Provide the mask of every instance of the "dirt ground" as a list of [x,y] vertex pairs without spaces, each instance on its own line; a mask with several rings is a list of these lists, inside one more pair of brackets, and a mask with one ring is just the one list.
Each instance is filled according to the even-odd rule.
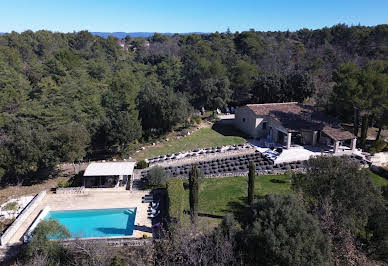
[[[368,130],[367,139],[370,140],[375,140],[378,130],[378,128],[372,127],[371,126]],[[387,129],[383,129],[381,133],[381,137],[387,141],[388,141],[388,131]],[[347,130],[351,132],[353,132],[353,124],[343,124],[343,127]],[[361,128],[359,128],[359,138],[361,135]]]
[[67,180],[67,178],[61,177],[56,177],[58,178],[49,179],[40,184],[37,184],[29,186],[11,186],[4,188],[0,188],[0,204],[1,204],[7,201],[8,199],[17,197],[30,195],[37,194],[41,191],[43,190],[47,190],[47,192],[50,192],[52,188],[55,188],[60,180]]

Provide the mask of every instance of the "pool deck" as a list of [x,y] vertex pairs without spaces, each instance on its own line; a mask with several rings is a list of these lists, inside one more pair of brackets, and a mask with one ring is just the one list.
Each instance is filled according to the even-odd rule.
[[147,218],[147,211],[149,204],[141,202],[144,195],[149,193],[149,191],[136,191],[118,190],[113,192],[113,191],[104,192],[98,191],[94,192],[90,191],[86,194],[47,194],[43,200],[27,219],[24,224],[20,227],[10,241],[9,245],[21,243],[21,240],[24,234],[43,208],[49,206],[51,210],[70,210],[93,209],[118,208],[128,208],[135,207],[137,208],[133,233],[132,238],[140,238],[146,235],[151,238],[152,236],[151,220]]

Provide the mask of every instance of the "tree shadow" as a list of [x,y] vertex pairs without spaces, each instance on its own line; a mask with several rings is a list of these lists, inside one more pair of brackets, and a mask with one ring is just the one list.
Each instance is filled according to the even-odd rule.
[[249,139],[249,136],[232,125],[225,124],[218,122],[217,122],[213,124],[212,129],[217,132],[224,136],[236,136],[241,137],[245,139]]
[[232,201],[227,204],[228,208],[228,209],[223,211],[227,212],[231,212],[234,216],[236,220],[240,223],[245,223],[249,214],[250,210],[249,206],[247,202],[247,197],[240,197],[238,200],[240,201]]
[[[198,216],[201,217],[206,217],[218,219],[223,219],[224,216],[220,215],[211,214],[198,212]],[[184,210],[184,214],[190,215],[190,210]]]
[[13,245],[8,247],[3,253],[3,257],[0,260],[0,264],[5,266],[8,265],[15,265],[16,261],[17,260],[19,256],[24,255],[26,246],[25,246],[22,244],[16,244],[18,245]]
[[134,225],[134,230],[137,230],[143,232],[152,233],[152,229],[151,227],[143,226]]

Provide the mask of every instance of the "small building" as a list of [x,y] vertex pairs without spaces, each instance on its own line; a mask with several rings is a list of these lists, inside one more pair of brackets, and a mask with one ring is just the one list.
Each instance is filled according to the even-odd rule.
[[303,105],[296,102],[289,102],[287,103],[249,104],[236,109],[234,125],[241,130],[256,139],[263,139],[269,142],[279,144],[288,149],[293,146],[316,145],[323,145],[332,147],[334,153],[338,153],[341,145],[347,146],[349,150],[354,151],[356,147],[356,136],[342,128],[339,121],[323,113],[318,111],[312,106]]
[[89,164],[84,173],[83,178],[83,186],[87,188],[104,188],[127,187],[130,183],[131,179],[133,175],[133,171],[135,166],[135,162],[94,162]]

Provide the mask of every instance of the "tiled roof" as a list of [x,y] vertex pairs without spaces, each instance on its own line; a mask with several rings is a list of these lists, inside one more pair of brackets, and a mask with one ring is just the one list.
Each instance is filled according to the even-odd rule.
[[287,103],[280,103],[258,104],[250,104],[246,106],[259,116],[269,116],[278,121],[289,131],[294,132],[304,130],[320,130],[335,140],[345,140],[355,138],[353,134],[343,129],[340,125],[339,121],[321,112],[315,110],[313,106],[304,105],[296,102],[291,102]]

